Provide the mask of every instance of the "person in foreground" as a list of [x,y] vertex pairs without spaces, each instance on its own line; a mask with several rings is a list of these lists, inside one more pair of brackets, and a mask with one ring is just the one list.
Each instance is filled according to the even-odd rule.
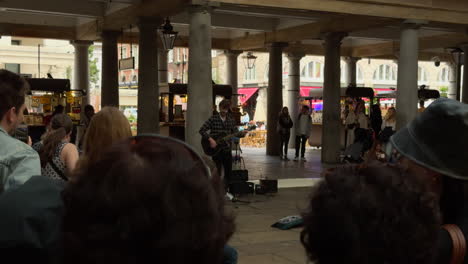
[[24,117],[23,115],[25,108],[25,95],[29,89],[29,85],[23,78],[16,74],[6,70],[0,70],[0,194],[5,190],[12,188],[17,187],[25,182],[32,176],[41,174],[41,168],[38,154],[28,145],[10,136],[22,122]]
[[98,160],[101,158],[105,150],[106,150],[114,144],[132,136],[130,124],[128,120],[122,112],[117,107],[105,107],[92,117],[83,141],[83,152],[77,166],[85,166],[86,163]]
[[337,168],[326,173],[323,180],[313,189],[308,208],[304,215],[304,228],[301,234],[301,241],[306,250],[309,259],[318,264],[335,264],[339,263],[360,264],[391,263],[432,263],[434,258],[434,251],[436,247],[439,224],[438,206],[434,195],[426,191],[417,178],[411,175],[399,167],[372,163],[364,166],[357,165]]
[[190,263],[222,263],[224,246],[233,232],[233,219],[225,214],[220,181],[213,181],[209,169],[198,154],[186,144],[176,140],[159,136],[141,135],[127,140],[105,152],[99,160],[92,162],[76,171],[76,181],[68,186],[63,193],[65,212],[63,224],[64,263],[144,263],[148,262],[181,264]]
[[63,185],[46,177],[41,176],[33,177],[23,185],[0,196],[0,212],[8,212],[0,218],[0,248],[15,255],[15,259],[22,258],[13,249],[35,249],[35,263],[123,263],[127,264],[140,263],[160,263],[183,264],[233,263],[225,260],[236,260],[231,249],[225,246],[234,229],[233,218],[224,211],[222,184],[219,178],[211,176],[211,172],[200,156],[185,143],[166,137],[149,135],[134,137],[116,145],[105,151],[100,159],[89,163],[74,172],[80,176],[74,181],[68,183],[62,193]]
[[79,157],[77,148],[74,144],[70,143],[70,139],[73,127],[72,121],[68,115],[64,114],[57,114],[52,119],[50,123],[50,130],[45,138],[44,137],[43,145],[38,152],[40,156],[42,169],[42,175],[60,181],[68,181],[69,176],[75,167]]
[[[465,242],[468,237],[468,111],[468,105],[449,99],[438,99],[429,106],[410,123],[391,137],[390,141],[397,153],[397,161],[413,173],[421,178],[430,190],[439,197],[443,224],[455,224],[463,234]],[[449,263],[452,257],[453,242],[449,233],[445,228],[441,228],[438,252],[437,263]],[[468,263],[468,253],[466,255],[463,263]]]

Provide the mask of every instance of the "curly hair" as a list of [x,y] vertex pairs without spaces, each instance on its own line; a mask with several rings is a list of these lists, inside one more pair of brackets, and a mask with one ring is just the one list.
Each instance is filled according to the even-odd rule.
[[429,263],[433,262],[440,221],[437,202],[435,196],[426,190],[416,178],[397,167],[386,165],[372,164],[367,166],[351,166],[338,168],[327,173],[323,181],[314,188],[307,211],[303,214],[305,227],[301,233],[301,241],[307,252],[309,259],[315,263],[322,264],[346,263],[355,264],[396,263]]
[[209,171],[202,159],[182,143],[161,137],[142,136],[129,139],[106,150],[99,160],[89,162],[77,172],[77,181],[67,186],[63,193],[63,198],[66,211],[63,224],[63,240],[65,248],[64,263],[169,263],[173,264],[198,263],[221,263],[224,245],[233,233],[234,227],[233,218],[224,212],[224,201],[221,195],[221,184],[209,178]]
[[65,139],[65,137],[71,133],[73,128],[73,124],[71,119],[68,115],[64,114],[57,114],[52,118],[50,126],[50,130],[46,134],[43,141],[43,146],[39,152],[40,157],[41,167],[46,167],[47,163],[51,161],[57,148],[61,142]]

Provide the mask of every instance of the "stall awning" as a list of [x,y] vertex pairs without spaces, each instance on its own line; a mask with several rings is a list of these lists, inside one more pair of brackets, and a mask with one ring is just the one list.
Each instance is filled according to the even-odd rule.
[[241,95],[239,99],[240,103],[244,104],[258,89],[259,88],[239,88],[237,93]]
[[301,97],[309,97],[309,94],[310,90],[315,89],[319,89],[323,87],[316,86],[318,87],[312,86],[301,86],[300,89],[300,93]]

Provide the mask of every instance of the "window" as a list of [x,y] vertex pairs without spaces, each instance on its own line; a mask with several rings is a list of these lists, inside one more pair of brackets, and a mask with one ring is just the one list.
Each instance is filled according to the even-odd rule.
[[421,83],[423,82],[427,82],[427,76],[426,72],[423,67],[418,67],[418,82]]
[[[356,65],[356,82],[358,83],[362,83],[363,81],[363,74],[360,67]],[[344,63],[341,68],[341,82],[344,83],[346,79],[346,76],[348,72],[348,69],[346,65]]]
[[136,83],[138,80],[138,79],[137,75],[133,75],[132,80],[132,82]]
[[121,79],[121,82],[124,83],[126,82],[126,77],[124,74]]
[[323,64],[320,62],[316,62],[314,61],[309,63],[302,69],[301,76],[302,77],[308,79],[320,81],[324,80],[323,79]]
[[256,68],[255,66],[251,69],[246,69],[246,71],[244,73],[244,80],[248,81],[255,80],[256,78]]
[[168,62],[171,63],[174,61],[174,51],[172,50],[171,49],[168,53]]
[[438,75],[438,82],[447,83],[450,81],[450,69],[447,67],[443,67],[440,71]]
[[374,73],[373,78],[374,81],[387,82],[396,82],[397,76],[396,71],[394,66],[386,64],[382,64],[376,69]]
[[212,58],[217,57],[217,50],[211,50],[211,54]]
[[127,58],[128,56],[127,51],[128,53],[127,48],[126,46],[125,46],[121,46],[121,59]]
[[20,72],[20,64],[6,63],[5,64],[5,69],[12,72],[19,74]]
[[13,45],[17,46],[21,45],[21,40],[11,40],[11,45]]
[[139,52],[138,45],[133,45],[132,48],[132,56],[136,59],[134,60],[135,62],[135,67],[137,68],[139,64],[139,60],[138,53]]

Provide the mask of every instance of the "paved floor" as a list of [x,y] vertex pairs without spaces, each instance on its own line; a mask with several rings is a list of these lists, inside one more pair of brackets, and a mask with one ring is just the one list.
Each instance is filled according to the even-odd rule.
[[[249,171],[249,179],[256,180],[263,178],[276,179],[296,179],[294,178],[308,179],[319,178],[322,170],[322,166],[320,160],[320,150],[315,150],[309,147],[306,152],[306,162],[295,162],[291,159],[294,157],[290,154],[290,161],[283,161],[278,157],[267,156],[265,148],[244,148],[242,148],[242,156],[244,159],[246,166]],[[292,148],[289,153],[293,153]]]
[[[307,198],[310,192],[310,187],[303,188],[288,188],[280,189],[276,195],[272,196],[254,196],[242,197],[243,200],[251,201],[251,204],[233,203],[228,202],[227,206],[236,216],[237,229],[229,244],[237,249],[239,254],[239,264],[307,264],[305,252],[300,242],[300,234],[301,228],[297,228],[289,230],[281,230],[269,227],[274,223],[281,218],[286,216],[299,214],[307,207]],[[318,178],[312,181],[317,182]]]

